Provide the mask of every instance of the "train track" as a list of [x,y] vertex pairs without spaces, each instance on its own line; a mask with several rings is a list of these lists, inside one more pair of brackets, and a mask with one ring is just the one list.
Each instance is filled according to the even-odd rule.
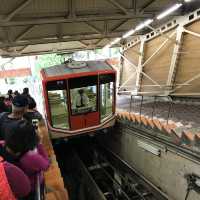
[[[95,143],[94,139],[90,139],[81,143],[71,144],[70,143],[59,145],[61,155],[57,150],[58,155],[57,155],[59,164],[67,187],[69,188],[69,192],[71,193],[70,198],[72,200],[140,200],[164,200],[168,199],[159,189],[154,186],[132,168],[126,163],[118,157],[112,152],[102,147]],[[70,182],[68,176],[71,176],[71,184]],[[62,164],[64,160],[65,164]]]

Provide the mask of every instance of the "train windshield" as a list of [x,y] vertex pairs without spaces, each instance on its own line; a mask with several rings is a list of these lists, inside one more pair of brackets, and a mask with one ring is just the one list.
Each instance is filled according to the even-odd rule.
[[85,77],[70,79],[69,81],[70,95],[71,101],[71,105],[72,115],[85,114],[83,113],[93,112],[97,111],[97,76],[88,76],[90,77]]
[[101,75],[100,78],[100,105],[101,121],[103,121],[108,117],[113,114],[113,109],[114,91],[114,83],[115,79],[114,75]]
[[47,84],[48,98],[50,109],[51,118],[52,126],[56,128],[67,129],[69,128],[68,114],[67,99],[66,86],[65,81],[52,81],[54,82],[50,82]]

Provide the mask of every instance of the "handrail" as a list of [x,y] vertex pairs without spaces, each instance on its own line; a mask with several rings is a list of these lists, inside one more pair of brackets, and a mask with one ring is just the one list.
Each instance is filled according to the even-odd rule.
[[36,187],[35,200],[44,200],[44,193],[42,192],[42,188],[40,182],[40,176],[38,173],[36,180]]

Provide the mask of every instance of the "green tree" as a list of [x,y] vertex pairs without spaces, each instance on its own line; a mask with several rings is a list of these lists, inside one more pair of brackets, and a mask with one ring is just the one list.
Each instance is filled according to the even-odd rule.
[[35,71],[36,75],[38,75],[39,74],[41,69],[60,64],[64,62],[64,57],[62,55],[52,54],[47,54],[43,55],[39,55],[37,58],[36,62]]

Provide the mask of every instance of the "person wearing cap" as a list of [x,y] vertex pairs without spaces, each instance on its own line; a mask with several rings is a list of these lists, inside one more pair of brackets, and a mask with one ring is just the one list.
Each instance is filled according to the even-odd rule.
[[13,124],[16,124],[14,123],[23,119],[24,112],[25,113],[27,111],[28,105],[28,101],[26,97],[22,95],[18,95],[14,97],[12,103],[12,111],[11,113],[7,112],[1,113],[0,116],[0,140],[4,139],[6,133],[9,128],[12,128]]

